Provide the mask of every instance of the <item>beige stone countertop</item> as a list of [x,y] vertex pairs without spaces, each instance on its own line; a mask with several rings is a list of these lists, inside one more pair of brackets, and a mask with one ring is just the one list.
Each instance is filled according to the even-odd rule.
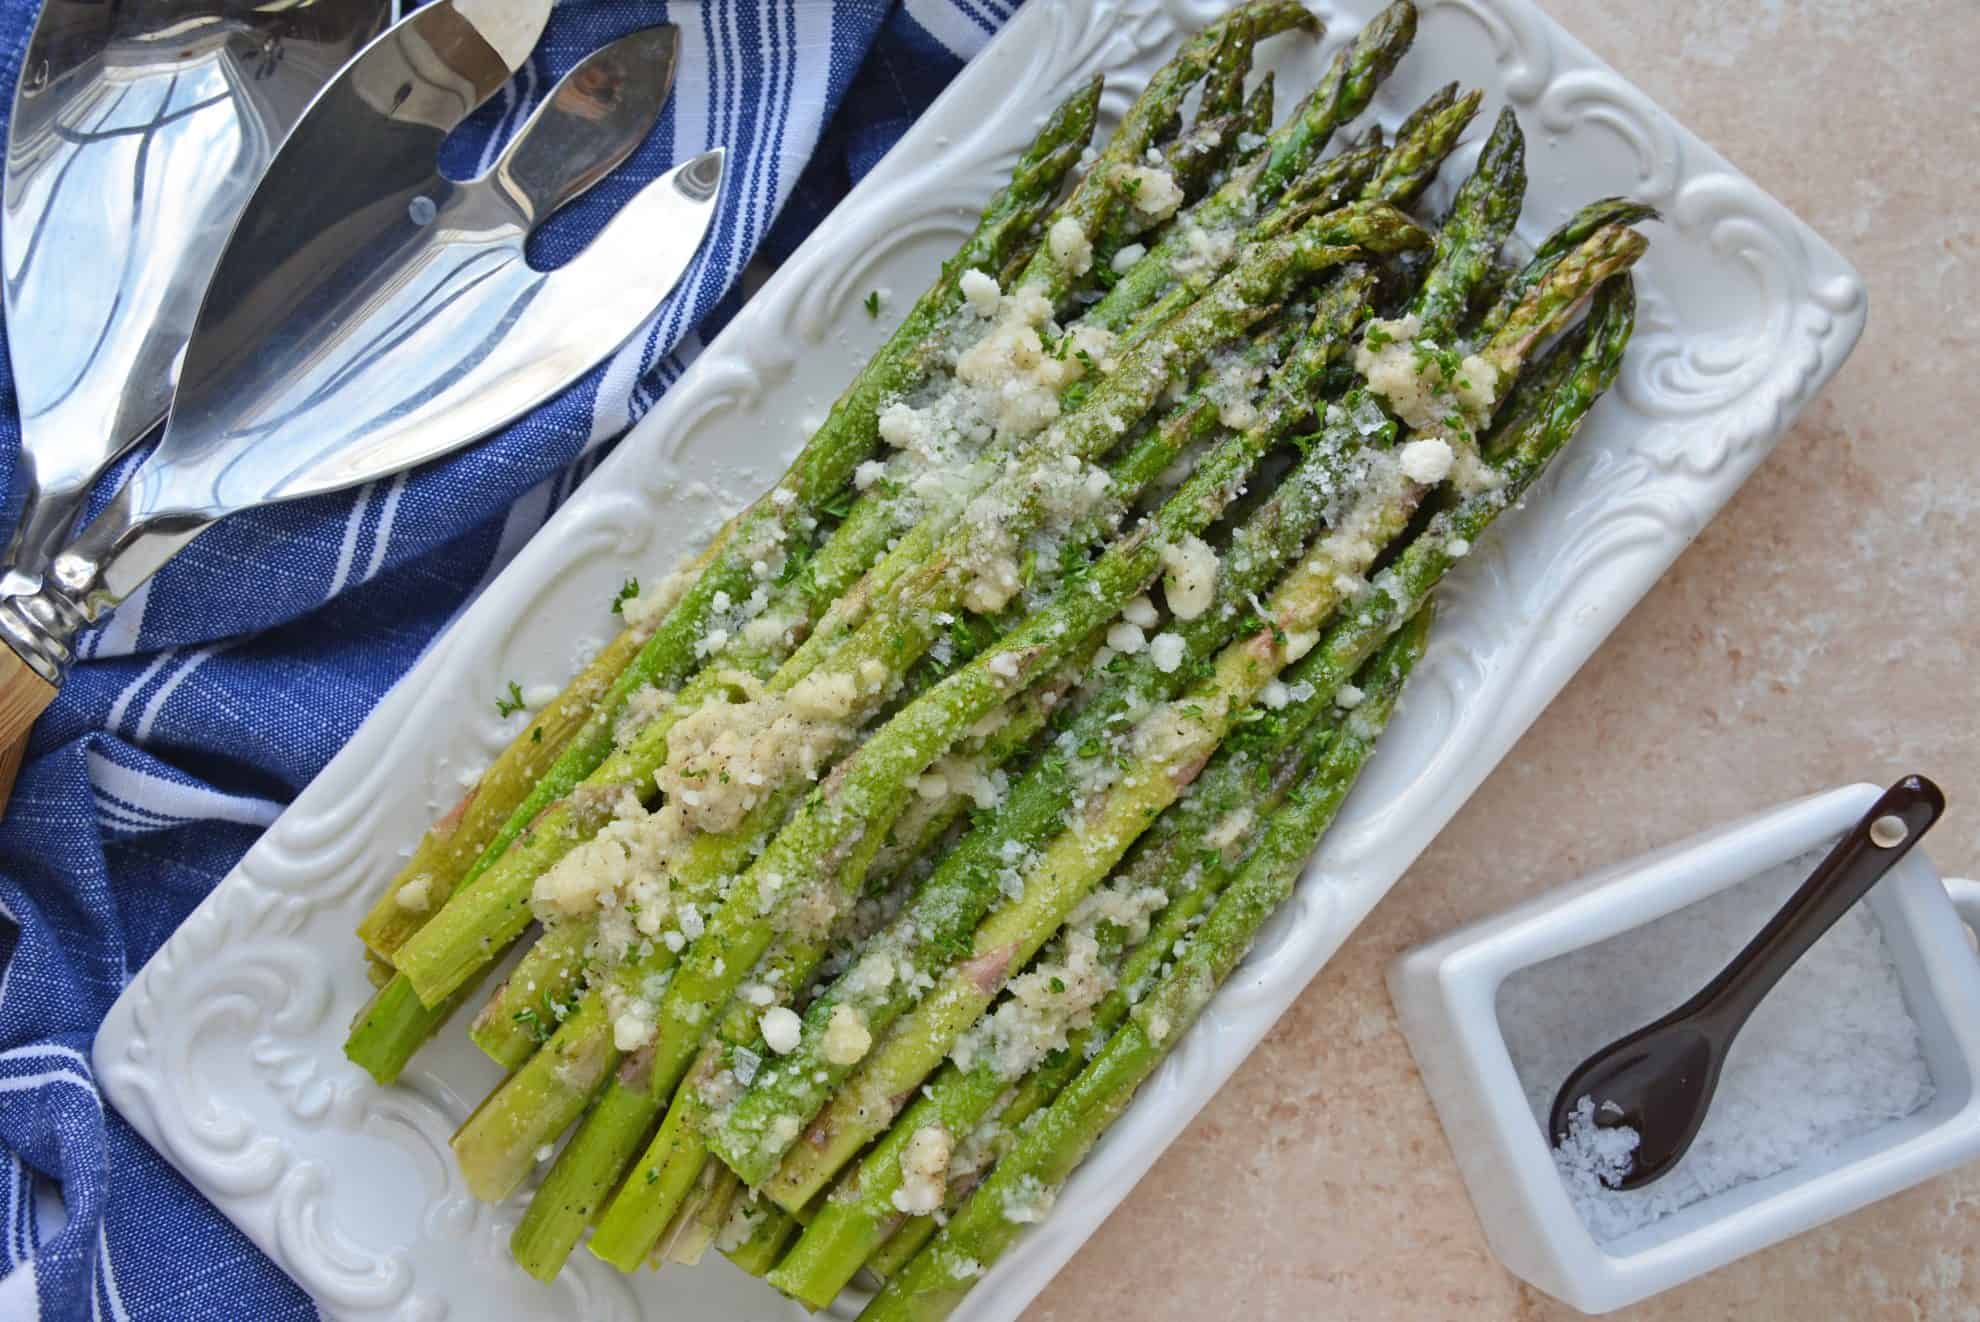
[[[1740,493],[1557,700],[1223,1090],[1037,1302],[1027,1322],[1339,1319],[1366,1322],[1565,1320],[1579,1315],[1511,1277],[1489,1251],[1392,1011],[1383,971],[1400,950],[1596,868],[1811,790],[1920,770],[1943,784],[1952,806],[1928,848],[1946,872],[1980,876],[1980,595],[1971,588],[1980,553],[1980,0],[1546,0],[1564,25],[1832,241],[1861,269],[1870,290],[1869,330],[1852,359]],[[1610,1316],[1627,1322],[1980,1320],[1980,1164],[1973,1165]]]

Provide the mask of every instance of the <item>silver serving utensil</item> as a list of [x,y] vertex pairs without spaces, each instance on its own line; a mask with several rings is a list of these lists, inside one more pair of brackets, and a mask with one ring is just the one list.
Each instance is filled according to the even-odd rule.
[[668,26],[634,33],[596,52],[563,79],[485,177],[460,184],[443,178],[434,164],[443,137],[504,82],[541,33],[547,0],[436,0],[385,33],[325,87],[273,159],[220,258],[190,338],[165,434],[109,506],[55,559],[46,582],[33,592],[0,596],[0,744],[24,733],[59,685],[76,629],[103,616],[215,520],[238,511],[360,484],[434,458],[496,429],[558,392],[624,341],[655,309],[688,266],[713,216],[722,172],[720,150],[691,159],[644,187],[576,258],[547,275],[527,266],[523,242],[539,222],[625,159],[657,119],[672,79],[678,35]]
[[386,25],[391,0],[317,0],[291,6],[252,0],[47,0],[26,48],[10,121],[0,222],[6,316],[24,440],[9,502],[19,514],[1,582],[12,592],[33,588],[68,537],[91,487],[112,462],[162,420],[171,397],[174,369],[226,237],[280,142],[323,84]]
[[[0,230],[5,310],[23,437],[0,520],[15,531],[0,565],[0,591],[32,591],[70,535],[91,489],[112,463],[161,421],[171,396],[173,373],[209,277],[232,225],[279,143],[322,85],[387,24],[392,0],[315,0],[289,6],[258,0],[46,0],[23,56],[7,138]],[[0,751],[0,803],[25,748],[18,742]]]

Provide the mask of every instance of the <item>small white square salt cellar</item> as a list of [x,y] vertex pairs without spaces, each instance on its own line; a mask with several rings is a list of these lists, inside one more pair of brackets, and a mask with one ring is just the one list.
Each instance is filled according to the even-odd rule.
[[1857,785],[1800,800],[1605,871],[1407,952],[1390,967],[1388,981],[1404,1029],[1492,1248],[1514,1274],[1587,1314],[1626,1306],[1980,1157],[1980,965],[1966,924],[1980,925],[1980,883],[1942,880],[1921,847],[1914,848],[1777,986],[1734,1044],[1713,1108],[1695,1146],[1665,1178],[1628,1194],[1601,1188],[1586,1163],[1556,1156],[1543,1130],[1553,1091],[1584,1056],[1684,1001],[1751,938],[1827,849],[1881,794],[1877,786]]

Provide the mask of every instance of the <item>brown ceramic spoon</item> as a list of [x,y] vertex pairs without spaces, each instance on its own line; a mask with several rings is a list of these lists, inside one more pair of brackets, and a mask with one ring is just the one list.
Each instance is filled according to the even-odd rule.
[[1633,1190],[1670,1171],[1693,1142],[1710,1104],[1724,1060],[1738,1031],[1777,982],[1845,912],[1867,893],[1944,813],[1944,794],[1928,779],[1912,774],[1892,785],[1838,843],[1762,930],[1702,991],[1665,1017],[1595,1052],[1569,1075],[1554,1100],[1548,1127],[1557,1143],[1566,1140],[1570,1119],[1583,1097],[1593,1101],[1595,1123],[1601,1127],[1628,1126],[1640,1136],[1631,1167],[1616,1187]]

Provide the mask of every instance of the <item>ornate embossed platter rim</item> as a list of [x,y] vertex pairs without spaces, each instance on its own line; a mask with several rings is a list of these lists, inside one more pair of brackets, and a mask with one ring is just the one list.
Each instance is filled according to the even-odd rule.
[[[1109,73],[1111,108],[1211,9],[1211,0],[1034,0],[720,336],[573,499],[384,701],[352,741],[128,987],[97,1038],[98,1077],[122,1115],[336,1316],[418,1319],[494,1316],[789,1318],[796,1310],[721,1262],[626,1281],[580,1253],[555,1289],[539,1289],[506,1263],[503,1244],[516,1207],[481,1208],[464,1193],[444,1140],[495,1072],[454,1034],[433,1045],[397,1090],[376,1089],[340,1058],[341,1027],[366,990],[348,934],[376,882],[506,733],[489,713],[507,679],[559,680],[570,670],[572,640],[605,631],[604,603],[628,566],[661,569],[774,474],[886,323],[871,323],[859,303],[876,286],[904,301],[920,288],[1058,91],[1096,68]],[[1538,234],[1587,197],[1626,191],[1658,204],[1668,218],[1642,271],[1643,324],[1623,380],[1568,456],[1447,585],[1437,639],[1380,754],[1288,907],[1170,1061],[1074,1177],[1052,1216],[993,1269],[957,1315],[972,1322],[1014,1318],[1178,1133],[1590,653],[1734,491],[1849,351],[1864,324],[1864,294],[1853,271],[1830,247],[1524,0],[1424,0],[1423,36],[1376,107],[1388,122],[1437,83],[1456,77],[1517,109],[1529,131],[1532,192],[1523,234]],[[1379,7],[1379,0],[1336,0],[1326,47],[1284,53],[1290,87],[1307,87],[1321,57]]]

